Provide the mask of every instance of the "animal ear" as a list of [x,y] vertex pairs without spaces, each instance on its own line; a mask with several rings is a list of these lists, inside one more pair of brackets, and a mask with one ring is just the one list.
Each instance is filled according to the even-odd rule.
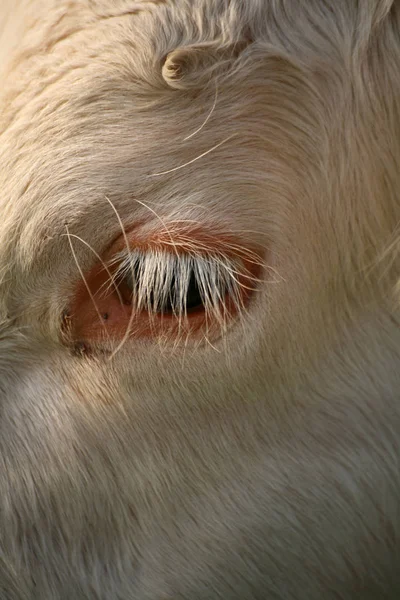
[[236,59],[250,43],[248,39],[233,44],[225,45],[218,42],[208,42],[200,44],[179,47],[168,54],[162,67],[162,77],[169,86],[175,89],[185,89],[202,87],[216,75],[228,71]]

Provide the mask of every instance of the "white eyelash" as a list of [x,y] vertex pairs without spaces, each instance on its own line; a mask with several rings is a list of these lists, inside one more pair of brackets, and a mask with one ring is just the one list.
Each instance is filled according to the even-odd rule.
[[[150,315],[160,313],[170,299],[173,312],[177,318],[182,319],[187,316],[187,299],[190,285],[194,277],[206,315],[215,317],[221,322],[225,322],[227,316],[226,295],[237,311],[244,309],[241,291],[242,286],[237,277],[238,273],[243,273],[244,267],[241,260],[227,257],[219,254],[197,255],[189,253],[179,253],[175,254],[156,249],[144,250],[137,249],[129,253],[125,252],[114,258],[120,263],[113,281],[121,281],[127,278],[131,279],[133,291],[132,305],[136,311],[146,310]],[[172,289],[174,293],[174,300],[170,298]]]

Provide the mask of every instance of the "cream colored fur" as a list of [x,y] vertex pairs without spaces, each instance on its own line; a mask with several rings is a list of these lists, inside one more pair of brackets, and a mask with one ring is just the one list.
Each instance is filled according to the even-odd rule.
[[[400,8],[397,0],[175,0],[140,2],[129,0],[1,0],[0,13],[0,599],[4,600],[263,600],[398,599],[400,595],[400,334],[399,326],[400,116]],[[166,342],[129,339],[112,358],[74,355],[61,336],[62,315],[80,275],[69,242],[84,273],[100,253],[121,230],[116,211],[124,225],[154,216],[165,223],[179,218],[228,230],[266,250],[264,275],[248,311],[214,343],[170,348]]]

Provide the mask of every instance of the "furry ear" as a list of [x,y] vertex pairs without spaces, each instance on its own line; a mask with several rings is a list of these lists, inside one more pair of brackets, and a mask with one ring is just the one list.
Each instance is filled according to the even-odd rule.
[[175,89],[181,89],[198,88],[203,86],[211,80],[213,76],[228,71],[233,64],[235,60],[251,42],[247,39],[233,44],[225,45],[215,41],[199,44],[179,47],[168,54],[162,68],[162,74],[163,78],[168,85]]

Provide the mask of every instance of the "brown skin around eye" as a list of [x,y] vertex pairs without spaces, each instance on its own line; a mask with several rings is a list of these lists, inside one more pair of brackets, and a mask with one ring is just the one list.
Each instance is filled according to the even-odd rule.
[[[70,342],[89,345],[108,342],[119,343],[129,330],[129,338],[145,338],[150,339],[162,336],[176,340],[177,336],[199,338],[206,332],[208,336],[215,337],[220,331],[220,325],[206,312],[201,304],[189,310],[185,319],[179,319],[173,310],[164,312],[150,314],[145,309],[138,312],[132,312],[132,291],[128,280],[119,281],[113,285],[112,278],[119,264],[107,268],[103,265],[112,264],[112,259],[126,249],[126,241],[124,236],[120,236],[102,256],[103,264],[95,264],[85,276],[86,281],[80,280],[75,287],[73,298],[68,310],[68,338]],[[256,249],[247,247],[232,237],[203,231],[199,228],[170,228],[168,233],[158,231],[141,236],[136,228],[130,233],[126,233],[130,249],[139,249],[144,252],[157,249],[163,252],[178,253],[194,252],[205,255],[216,253],[233,258],[238,258],[243,266],[243,273],[235,275],[240,285],[240,301],[243,306],[247,305],[261,271],[261,255]],[[226,293],[224,300],[224,314],[228,320],[233,321],[238,312],[237,305]]]

